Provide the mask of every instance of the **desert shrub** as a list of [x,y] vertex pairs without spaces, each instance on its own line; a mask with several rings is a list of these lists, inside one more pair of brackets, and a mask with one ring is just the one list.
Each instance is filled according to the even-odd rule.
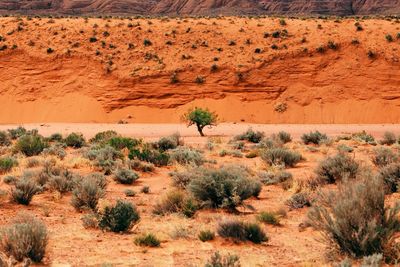
[[361,267],[380,267],[382,266],[383,256],[381,253],[376,253],[368,256],[364,256],[361,265]]
[[302,140],[304,144],[314,144],[318,145],[328,140],[328,139],[327,135],[319,132],[320,131],[314,131],[316,132],[311,132],[307,134],[303,134],[301,137]]
[[215,237],[215,233],[209,230],[202,230],[198,235],[199,240],[201,240],[203,242],[209,241],[214,239]]
[[57,143],[56,144],[52,144],[52,145],[44,149],[42,153],[47,156],[55,156],[62,160],[66,157],[67,154],[64,148],[65,144]]
[[15,145],[15,150],[16,152],[20,152],[24,154],[29,157],[32,156],[40,154],[48,145],[47,144],[44,140],[42,136],[38,135],[27,134],[27,135],[20,136]]
[[133,190],[131,189],[128,189],[124,190],[124,192],[125,196],[130,197],[134,197],[136,194],[137,193]]
[[86,142],[82,134],[78,133],[71,133],[66,137],[64,141],[67,146],[75,148],[79,148],[85,145],[85,141]]
[[244,167],[230,165],[228,166],[224,166],[218,169],[213,169],[201,168],[197,170],[197,174],[191,180],[187,186],[189,190],[197,200],[214,208],[223,208],[232,209],[241,204],[244,200],[257,195],[260,189],[260,183],[251,178],[248,172]]
[[104,144],[108,142],[111,138],[116,137],[118,136],[117,132],[110,130],[106,131],[97,133],[94,137],[89,140],[91,143],[95,143]]
[[29,205],[34,195],[40,192],[42,189],[37,183],[34,179],[30,179],[28,178],[22,177],[15,183],[13,188],[11,190],[11,196],[13,201],[20,204],[25,205]]
[[6,173],[10,171],[16,166],[18,166],[18,162],[15,158],[7,156],[5,157],[0,158],[0,174],[2,174]]
[[101,189],[105,190],[108,184],[107,178],[101,173],[94,172],[87,175],[83,178],[79,176],[77,177],[81,179],[82,180],[76,180],[76,182],[80,182],[84,179],[85,180],[91,180],[95,182]]
[[113,137],[108,140],[108,144],[112,147],[118,150],[121,150],[125,148],[130,149],[137,146],[141,143],[141,141],[136,139],[123,137]]
[[152,44],[152,42],[148,39],[144,39],[143,43],[145,47],[146,46],[151,46]]
[[135,245],[139,246],[152,247],[159,247],[161,243],[161,241],[154,235],[150,233],[148,234],[147,234],[136,237],[134,241]]
[[[56,165],[56,161],[53,159],[49,160],[44,161],[43,166],[43,168],[37,173],[36,178],[37,183],[41,186],[45,186],[49,180],[51,176],[55,176],[60,175],[60,174],[62,170],[59,166]],[[24,176],[33,176],[29,174],[33,172],[27,173],[25,171]]]
[[258,143],[263,139],[264,135],[264,133],[259,131],[255,132],[252,128],[250,128],[244,133],[234,137],[235,140],[246,140],[253,143]]
[[135,223],[139,221],[140,217],[138,212],[135,206],[131,203],[126,201],[118,200],[114,206],[107,206],[101,214],[101,217],[99,221],[99,228],[115,232],[125,232],[131,229]]
[[134,149],[130,150],[129,157],[131,159],[138,159],[142,161],[150,162],[159,167],[168,165],[170,161],[170,155],[165,152],[160,151],[156,149],[151,148],[147,146],[144,147],[140,149]]
[[384,147],[380,147],[375,149],[374,148],[372,159],[372,161],[374,165],[379,167],[383,167],[399,160],[399,156],[394,153],[391,149]]
[[388,34],[387,35],[386,33],[385,38],[388,42],[393,42],[393,40],[394,40],[392,35]]
[[264,162],[271,166],[274,165],[283,165],[289,167],[293,167],[299,162],[302,160],[302,156],[298,152],[294,151],[284,148],[270,148],[272,149],[268,149],[261,152],[261,157]]
[[74,208],[79,211],[85,209],[97,210],[98,200],[103,197],[105,193],[104,189],[99,186],[98,182],[94,179],[83,179],[77,183],[74,190],[73,189],[71,203]]
[[63,140],[63,138],[61,134],[59,133],[53,133],[53,135],[52,133],[48,139],[49,141],[56,142],[62,142]]
[[259,225],[255,223],[246,223],[239,221],[235,219],[226,219],[221,221],[218,225],[217,231],[220,236],[225,238],[229,238],[237,242],[243,241],[247,240],[257,244],[268,241],[268,239],[266,235]]
[[38,219],[28,214],[19,214],[14,220],[12,224],[4,228],[0,235],[0,242],[2,250],[9,256],[14,257],[18,262],[28,258],[35,262],[41,262],[45,254],[48,238],[47,229],[44,223]]
[[150,193],[150,187],[145,185],[145,186],[142,187],[140,191],[141,193],[148,194]]
[[379,174],[378,175],[380,179],[384,182],[386,190],[386,192],[391,193],[397,192],[399,188],[400,184],[400,164],[398,163],[394,163],[389,165],[385,166],[379,170]]
[[67,169],[63,169],[59,174],[60,175],[51,175],[49,179],[48,180],[48,187],[61,193],[71,192],[73,190],[75,183],[78,180],[77,175]]
[[310,194],[307,192],[300,192],[294,194],[288,199],[285,202],[286,205],[291,209],[298,209],[311,206]]
[[257,217],[258,221],[268,224],[273,225],[280,225],[279,218],[275,213],[269,212],[261,212]]
[[136,181],[139,177],[139,175],[135,172],[128,169],[118,169],[115,174],[114,179],[116,181],[119,183],[124,184],[131,184]]
[[231,255],[229,254],[225,256],[222,256],[219,252],[215,252],[208,261],[205,265],[205,267],[240,267],[241,265],[239,256],[235,255]]
[[172,177],[173,185],[178,188],[185,189],[192,179],[196,176],[201,176],[201,173],[199,173],[199,169],[195,168],[196,169],[191,168],[191,169],[184,171],[176,172],[178,171],[171,172],[169,175]]
[[197,166],[198,166],[202,165],[205,161],[203,154],[196,150],[184,147],[179,147],[175,149],[174,149],[170,152],[170,156],[171,160],[184,165],[193,164]]
[[232,150],[222,150],[219,152],[219,156],[221,157],[230,156],[238,158],[242,158],[243,156],[243,155],[240,151]]
[[10,137],[8,133],[4,131],[0,131],[0,146],[7,146],[11,145],[11,142]]
[[258,148],[265,149],[279,148],[283,146],[283,144],[279,139],[275,138],[263,138],[257,145]]
[[98,222],[99,218],[98,214],[91,212],[93,213],[88,213],[83,215],[81,219],[83,226],[86,229],[94,229],[98,228]]
[[348,146],[344,144],[340,144],[337,146],[337,150],[341,153],[350,153],[354,151],[354,149],[353,148]]
[[21,137],[26,134],[27,134],[28,131],[23,127],[20,126],[14,129],[8,129],[8,132],[11,138],[12,139],[14,140],[19,138],[20,137]]
[[91,160],[94,160],[94,165],[98,168],[103,171],[107,174],[110,174],[113,168],[115,167],[117,158],[118,159],[122,159],[123,158],[123,154],[119,151],[112,147],[108,145],[107,145],[103,147],[94,146],[89,149],[84,155],[86,157]]
[[321,194],[320,198],[308,215],[310,224],[316,229],[322,231],[328,242],[335,246],[343,252],[356,257],[361,257],[384,252],[384,248],[390,247],[389,243],[391,242],[394,234],[400,230],[400,223],[398,219],[398,214],[400,210],[400,205],[397,204],[392,207],[385,207],[384,188],[381,180],[377,178],[366,175],[362,180],[341,185],[338,190]]
[[351,179],[355,178],[358,172],[359,168],[359,164],[352,158],[346,154],[342,153],[339,153],[333,157],[329,157],[321,161],[315,170],[315,172],[319,180],[328,183],[333,183],[347,179]]
[[375,141],[374,137],[370,134],[369,134],[365,131],[361,131],[363,132],[360,132],[352,134],[352,138],[355,140],[360,141],[371,144],[374,144],[375,142]]
[[207,126],[211,127],[216,125],[217,124],[218,116],[215,112],[212,112],[207,109],[203,109],[198,107],[189,110],[183,115],[182,120],[187,122],[188,126],[195,125],[196,125],[197,129],[201,136],[204,136],[203,129]]
[[183,141],[181,138],[179,133],[177,133],[170,136],[160,138],[155,144],[154,142],[154,147],[162,151],[166,151],[172,149],[174,149],[181,145],[183,145]]
[[288,143],[292,141],[292,138],[290,134],[284,131],[280,131],[278,134],[274,134],[272,137],[272,139],[276,139],[283,143],[284,144]]
[[163,199],[155,205],[153,213],[159,215],[165,215],[171,213],[181,213],[190,218],[194,215],[198,207],[194,200],[182,191],[175,190],[167,193]]
[[129,168],[130,168],[137,171],[146,172],[152,172],[156,169],[155,168],[154,164],[140,161],[141,160],[130,160],[128,163]]
[[255,223],[244,223],[246,234],[246,239],[256,244],[259,244],[268,241],[268,239],[266,235],[259,224]]
[[28,168],[32,168],[37,167],[41,164],[41,160],[39,158],[35,157],[30,157],[32,158],[28,158],[26,162],[26,167]]
[[380,144],[385,145],[390,145],[388,146],[395,144],[397,141],[397,139],[394,133],[392,132],[385,132],[383,136],[383,138],[380,142]]
[[18,179],[14,176],[6,176],[3,178],[3,182],[6,184],[15,184]]
[[268,171],[266,172],[260,172],[258,175],[260,179],[261,182],[266,185],[271,185],[284,183],[285,184],[284,186],[285,188],[289,188],[293,182],[293,177],[291,173],[284,171],[272,172]]

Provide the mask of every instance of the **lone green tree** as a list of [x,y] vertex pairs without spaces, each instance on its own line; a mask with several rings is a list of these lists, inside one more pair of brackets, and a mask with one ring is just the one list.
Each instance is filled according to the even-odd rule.
[[214,112],[209,111],[206,107],[206,109],[204,109],[196,107],[194,109],[190,109],[183,115],[183,119],[186,123],[187,122],[189,128],[192,125],[196,125],[197,129],[201,136],[204,136],[203,130],[206,126],[213,127],[211,126],[216,126],[217,124],[218,115]]

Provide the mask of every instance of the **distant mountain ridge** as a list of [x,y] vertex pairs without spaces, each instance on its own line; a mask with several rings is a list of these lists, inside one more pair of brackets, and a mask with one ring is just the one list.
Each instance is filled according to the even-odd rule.
[[0,14],[11,14],[15,13],[24,14],[68,14],[72,15],[89,14],[151,15],[249,15],[253,14],[280,15],[294,15],[298,14],[313,15],[317,14],[328,15],[393,15],[400,14],[400,0],[0,0]]

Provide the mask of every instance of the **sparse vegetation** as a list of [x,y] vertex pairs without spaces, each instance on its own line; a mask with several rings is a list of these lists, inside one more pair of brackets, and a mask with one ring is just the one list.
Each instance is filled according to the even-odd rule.
[[148,234],[147,234],[136,237],[134,242],[137,246],[150,247],[159,247],[161,243],[161,241],[154,235],[150,233]]

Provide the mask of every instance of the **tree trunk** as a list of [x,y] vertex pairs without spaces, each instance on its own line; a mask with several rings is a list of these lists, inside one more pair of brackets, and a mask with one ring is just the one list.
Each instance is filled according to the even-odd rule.
[[204,137],[205,136],[203,132],[203,127],[202,127],[199,125],[197,125],[198,132],[199,132],[202,137]]

